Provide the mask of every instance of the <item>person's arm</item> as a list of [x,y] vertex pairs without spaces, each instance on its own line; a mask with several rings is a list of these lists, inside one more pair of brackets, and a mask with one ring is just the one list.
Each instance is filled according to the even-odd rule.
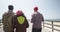
[[14,30],[16,27],[16,21],[14,20],[16,20],[14,16],[12,18],[12,31],[14,32]]
[[6,12],[5,12],[2,17],[2,23],[4,23],[4,22],[6,18],[5,18],[7,14]]
[[42,15],[43,26],[44,29],[44,17]]
[[6,25],[5,21],[6,22],[5,18],[6,20],[5,16],[6,18],[6,13],[4,13],[2,17],[3,29],[4,32],[5,30],[4,26],[5,27],[4,25]]
[[5,14],[3,14],[2,18],[2,22],[4,26],[4,20],[5,22],[4,18],[5,20]]
[[[2,20],[1,20],[4,25],[4,14],[2,17]],[[1,22],[0,25],[1,27]],[[4,29],[3,28],[3,30],[4,30]]]
[[29,26],[29,24],[27,19],[24,15],[26,23],[26,28],[30,27]]
[[32,16],[31,22],[32,24],[35,20],[35,16],[33,14]]

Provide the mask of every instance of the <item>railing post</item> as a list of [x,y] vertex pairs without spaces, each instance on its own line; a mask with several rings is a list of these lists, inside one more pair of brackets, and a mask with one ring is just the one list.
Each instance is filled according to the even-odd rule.
[[52,32],[54,32],[53,21],[52,22]]

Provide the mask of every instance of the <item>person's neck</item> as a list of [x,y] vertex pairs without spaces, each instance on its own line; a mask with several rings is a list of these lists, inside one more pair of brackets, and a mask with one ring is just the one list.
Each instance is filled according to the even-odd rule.
[[34,12],[37,13],[37,11]]
[[7,11],[10,12],[14,12],[11,10]]
[[34,12],[34,14],[37,14],[39,12]]

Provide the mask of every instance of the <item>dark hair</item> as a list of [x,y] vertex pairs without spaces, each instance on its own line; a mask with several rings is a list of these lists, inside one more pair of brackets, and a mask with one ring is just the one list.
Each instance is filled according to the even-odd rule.
[[8,8],[9,10],[13,10],[13,5],[9,5]]

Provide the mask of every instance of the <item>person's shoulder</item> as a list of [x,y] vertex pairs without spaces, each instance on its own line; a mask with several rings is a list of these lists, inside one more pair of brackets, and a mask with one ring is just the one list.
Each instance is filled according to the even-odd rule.
[[36,14],[32,14],[32,18],[34,15]]
[[7,15],[9,13],[6,12],[2,15]]
[[39,12],[37,12],[37,13],[43,15]]
[[14,11],[13,14],[15,14]]
[[44,16],[42,14],[38,12],[39,15]]
[[15,15],[13,15],[13,17],[18,17]]
[[15,16],[15,13],[12,13],[13,16]]
[[18,17],[15,15],[13,15],[13,19],[16,19]]

